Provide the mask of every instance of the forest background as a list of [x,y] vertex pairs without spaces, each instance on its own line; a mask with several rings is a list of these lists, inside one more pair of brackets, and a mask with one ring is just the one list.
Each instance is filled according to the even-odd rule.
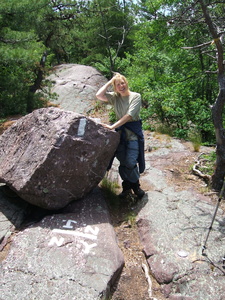
[[10,115],[30,113],[35,108],[42,107],[55,96],[50,93],[51,84],[45,78],[56,64],[71,63],[82,64],[95,67],[109,79],[115,71],[125,75],[128,79],[131,90],[141,93],[143,102],[141,115],[145,129],[155,130],[160,128],[179,138],[189,138],[193,134],[201,139],[202,143],[208,144],[215,144],[216,140],[211,108],[216,101],[219,90],[217,65],[218,55],[215,45],[217,41],[208,28],[205,20],[204,9],[207,11],[217,31],[222,47],[224,47],[223,33],[225,32],[225,14],[224,1],[162,0],[123,1],[115,0],[97,0],[87,1],[59,0],[0,0],[0,122]]

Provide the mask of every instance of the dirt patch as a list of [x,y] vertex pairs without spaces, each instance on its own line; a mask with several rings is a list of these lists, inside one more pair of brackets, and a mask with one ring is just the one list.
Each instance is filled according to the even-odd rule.
[[[145,300],[150,299],[149,294],[149,285],[143,268],[143,264],[147,265],[145,256],[142,250],[142,246],[140,242],[135,218],[139,205],[141,205],[141,201],[137,202],[135,198],[131,197],[126,199],[124,200],[117,199],[117,203],[113,205],[108,202],[111,218],[118,240],[118,244],[124,255],[125,265],[119,277],[111,290],[111,300]],[[164,298],[160,291],[160,285],[152,277],[151,280],[153,285],[151,290],[152,296],[157,297],[158,300],[164,300]]]
[[21,115],[17,115],[13,116],[10,116],[5,119],[4,118],[4,122],[1,122],[0,125],[0,135],[6,130],[16,121],[21,118]]

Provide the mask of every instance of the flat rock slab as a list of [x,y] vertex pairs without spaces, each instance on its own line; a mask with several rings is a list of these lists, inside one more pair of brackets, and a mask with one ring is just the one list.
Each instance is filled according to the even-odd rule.
[[205,299],[203,300],[220,299],[224,299],[225,291],[224,277],[225,273],[222,259],[225,253],[224,242],[225,227],[223,210],[219,208],[208,241],[206,250],[202,256],[202,249],[209,227],[211,223],[216,204],[214,205],[210,202],[208,197],[197,193],[194,189],[190,189],[187,184],[181,188],[170,184],[168,181],[168,170],[166,170],[166,165],[179,158],[185,160],[189,156],[186,148],[184,147],[182,152],[177,153],[172,148],[163,155],[163,149],[161,148],[156,151],[146,155],[147,169],[142,179],[145,184],[149,181],[148,186],[150,187],[144,199],[137,218],[137,222],[141,239],[150,269],[152,274],[160,284],[163,293],[169,300],[177,300],[181,299],[188,300]]
[[83,200],[72,203],[60,214],[49,215],[40,222],[21,231],[15,235],[7,258],[2,262],[0,283],[1,287],[1,299],[75,299],[84,300],[103,299],[107,299],[109,288],[116,278],[124,265],[124,261],[122,253],[118,247],[114,230],[110,223],[106,205],[100,190],[97,189]]

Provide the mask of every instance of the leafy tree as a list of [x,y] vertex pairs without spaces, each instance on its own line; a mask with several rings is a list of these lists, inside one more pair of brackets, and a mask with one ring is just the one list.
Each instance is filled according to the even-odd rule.
[[[186,50],[186,45],[199,45],[205,40],[209,41],[210,37],[209,32],[203,20],[203,15],[199,6],[196,14],[193,1],[165,1],[161,0],[153,1],[139,1],[141,4],[140,21],[137,25],[138,28],[136,33],[133,51],[127,54],[126,60],[122,63],[125,67],[124,71],[129,77],[132,87],[142,93],[145,107],[142,114],[145,119],[150,118],[166,124],[174,129],[174,134],[180,137],[187,137],[189,127],[194,124],[201,133],[203,141],[215,142],[215,140],[210,107],[213,103],[217,92],[217,85],[214,64],[213,57],[204,53],[205,48],[201,48]],[[210,40],[210,47],[213,47]]]
[[[212,187],[217,190],[221,188],[224,180],[225,172],[225,141],[223,123],[223,115],[225,100],[225,85],[224,62],[224,38],[223,38],[225,31],[224,23],[225,19],[224,15],[225,9],[223,1],[207,1],[199,0],[197,1],[187,1],[184,5],[180,5],[178,11],[174,14],[179,22],[184,23],[184,19],[190,28],[200,26],[202,29],[200,38],[198,43],[195,44],[187,48],[199,52],[200,59],[202,67],[202,71],[207,75],[205,82],[209,84],[207,88],[203,89],[203,95],[208,101],[215,100],[212,106],[212,117],[216,135],[217,155],[216,167],[215,172],[212,177]],[[217,76],[217,89],[218,93],[216,97],[215,93],[215,84],[211,84],[213,79],[216,83],[215,76]],[[204,63],[206,62],[205,56],[208,56],[208,64]],[[214,92],[209,88],[214,87]]]
[[10,3],[2,3],[0,9],[0,87],[0,115],[2,116],[10,114],[25,113],[27,110],[27,96],[29,92],[29,88],[33,81],[34,77],[34,72],[40,56],[43,50],[43,43],[37,40],[37,36],[30,26],[31,22],[30,16],[26,21],[26,24],[20,20],[26,18],[23,14],[24,10],[27,5],[28,1],[10,1]]
[[225,79],[224,56],[224,42],[223,38],[224,32],[224,18],[218,19],[217,16],[224,16],[225,8],[222,2],[217,5],[214,13],[213,8],[214,4],[210,5],[206,5],[202,0],[199,0],[199,3],[204,16],[205,22],[211,35],[213,39],[213,44],[215,44],[217,68],[218,82],[219,90],[217,98],[212,108],[213,121],[215,129],[217,146],[217,155],[216,168],[214,173],[212,177],[212,186],[217,190],[221,188],[225,179],[224,180],[225,172],[225,140],[223,124],[223,116],[225,100]]
[[85,64],[92,64],[97,62],[98,68],[104,70],[108,68],[108,75],[116,70],[117,62],[120,58],[124,56],[125,51],[132,46],[132,41],[128,38],[131,34],[134,23],[134,17],[131,12],[131,7],[132,1],[104,0],[94,0],[90,2],[88,7],[89,21],[85,23],[85,30],[82,31],[86,42],[86,50],[88,54],[87,57],[82,60]]
[[[205,137],[210,132],[212,137],[212,128],[206,126],[210,117],[210,111],[206,104],[205,98],[202,92],[202,81],[204,76],[202,72],[201,62],[193,52],[188,54],[182,47],[186,45],[188,38],[186,30],[169,23],[167,16],[160,15],[156,18],[154,9],[154,16],[138,25],[140,29],[136,33],[133,53],[127,54],[127,65],[125,72],[129,77],[132,87],[142,93],[145,108],[143,112],[144,119],[155,119],[154,124],[158,121],[174,128],[176,135],[180,137],[186,137],[190,122],[197,125]],[[189,38],[195,39],[194,35]],[[202,112],[201,116],[198,112]]]
[[[2,3],[0,10],[0,65],[1,69],[0,74],[1,81],[0,88],[1,93],[0,100],[1,115],[30,112],[41,104],[38,100],[38,95],[35,91],[44,89],[44,78],[49,66],[62,63],[80,63],[89,64],[107,62],[110,70],[114,69],[118,56],[122,57],[126,47],[129,47],[129,42],[127,36],[133,24],[133,17],[130,13],[130,3],[133,1],[118,1],[114,0],[106,1],[95,0],[91,1],[57,0],[41,0],[37,1],[31,0],[13,0]],[[107,57],[110,59],[108,64]]]

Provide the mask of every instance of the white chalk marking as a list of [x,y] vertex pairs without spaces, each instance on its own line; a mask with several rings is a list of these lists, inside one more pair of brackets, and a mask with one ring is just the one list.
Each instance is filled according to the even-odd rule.
[[81,240],[80,243],[82,243],[84,246],[85,247],[84,252],[85,254],[89,254],[90,250],[91,249],[97,246],[97,244],[95,243],[89,245],[87,242]]
[[64,242],[64,238],[62,237],[61,236],[59,240],[57,237],[52,237],[48,245],[49,246],[53,246],[55,243],[58,247],[62,246],[63,242]]
[[87,232],[85,233],[91,232],[92,234],[97,236],[99,232],[99,228],[97,227],[96,226],[94,230],[89,224],[85,229],[84,231]]
[[97,227],[96,226],[94,230],[89,224],[84,230],[84,232],[90,232],[95,235],[98,235],[99,231],[99,228]]
[[90,234],[80,232],[76,231],[69,230],[53,229],[53,232],[56,233],[70,235],[76,236],[89,239],[94,240],[98,239],[97,238],[97,236]]
[[79,124],[78,131],[77,135],[80,136],[84,136],[86,124],[87,121],[86,118],[81,118]]
[[63,228],[70,228],[70,229],[74,227],[70,224],[72,223],[76,224],[77,222],[73,220],[69,220],[71,219],[67,220],[63,220],[63,222],[66,222],[66,225],[63,226]]

